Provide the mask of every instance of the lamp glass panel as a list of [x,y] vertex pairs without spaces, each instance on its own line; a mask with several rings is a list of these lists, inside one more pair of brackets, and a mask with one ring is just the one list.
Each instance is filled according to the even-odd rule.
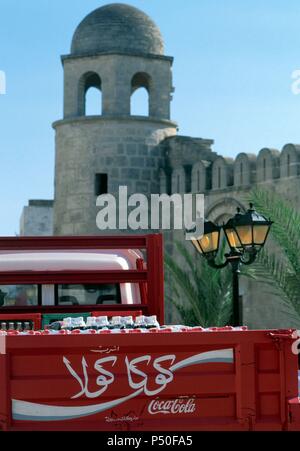
[[242,245],[234,229],[226,229],[225,231],[227,238],[228,241],[231,248],[238,248],[242,247]]
[[263,245],[266,239],[267,233],[268,235],[269,226],[267,225],[255,225],[253,226],[254,244]]
[[219,238],[219,233],[220,232],[216,231],[208,234],[205,234],[199,241],[200,247],[202,248],[203,252],[203,253],[207,253],[214,252],[218,250]]
[[203,252],[199,244],[198,240],[192,240],[192,243],[196,249],[199,253],[203,254]]
[[236,231],[239,237],[240,241],[242,245],[247,246],[252,245],[252,226],[250,225],[246,225],[244,226],[240,226],[236,227]]

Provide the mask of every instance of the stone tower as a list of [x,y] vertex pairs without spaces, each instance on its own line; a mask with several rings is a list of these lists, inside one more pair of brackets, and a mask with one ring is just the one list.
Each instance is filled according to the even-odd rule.
[[[83,235],[100,233],[96,226],[96,217],[99,209],[96,205],[96,195],[107,192],[117,194],[119,185],[127,185],[129,193],[203,193],[205,197],[205,218],[221,224],[236,212],[236,208],[247,209],[251,188],[267,189],[277,192],[299,210],[300,200],[300,145],[291,143],[285,145],[281,151],[265,147],[255,155],[242,152],[233,159],[212,152],[213,140],[177,135],[177,125],[170,120],[170,104],[172,91],[172,58],[164,55],[162,38],[159,30],[149,17],[135,8],[122,4],[113,4],[98,9],[87,16],[75,31],[70,55],[62,57],[65,81],[64,90],[64,118],[54,124],[56,135],[56,160],[55,177],[54,226],[52,231],[52,201],[31,200],[23,212],[21,220],[21,234],[27,236],[50,234],[63,235]],[[287,311],[281,297],[269,292],[263,283],[243,277],[241,281],[240,292],[243,297],[244,324],[257,328],[300,328],[299,318],[292,309]],[[147,117],[131,115],[131,96],[138,88],[146,88],[149,96],[149,113]],[[89,116],[85,115],[86,93],[92,87],[102,91],[102,112],[99,104],[99,116]],[[179,264],[184,263],[174,244],[178,240],[183,240],[183,231],[170,231],[164,232],[165,248]],[[168,306],[168,323],[172,320],[174,314]],[[273,253],[276,249],[269,237],[268,246]],[[192,252],[191,245],[187,242],[187,248]],[[195,254],[195,265],[199,256]]]
[[[120,185],[127,185],[129,193],[159,193],[160,189],[159,172],[164,163],[164,154],[160,143],[169,137],[176,135],[177,125],[170,120],[170,104],[173,90],[172,79],[172,68],[173,58],[164,56],[164,47],[160,31],[147,15],[135,8],[122,4],[112,4],[100,8],[88,15],[80,24],[74,34],[70,54],[62,57],[64,73],[64,118],[53,125],[56,132],[54,227],[54,235],[74,235],[99,233],[96,224],[97,207],[96,198],[99,194],[108,193],[117,194]],[[149,113],[148,117],[131,115],[131,96],[138,88],[146,88],[149,96]],[[86,116],[85,111],[86,93],[91,86],[102,91],[102,113],[96,116]]]

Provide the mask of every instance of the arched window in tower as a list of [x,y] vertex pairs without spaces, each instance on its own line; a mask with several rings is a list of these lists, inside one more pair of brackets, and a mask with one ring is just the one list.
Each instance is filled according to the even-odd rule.
[[86,95],[85,104],[86,102],[85,108],[85,112],[86,116],[101,115],[102,113],[102,95],[101,90],[98,89],[94,87],[92,87],[87,90]]
[[132,79],[131,86],[131,115],[138,116],[150,116],[150,104],[151,82],[151,78],[148,74],[144,73],[136,73]]
[[101,79],[98,74],[92,72],[88,72],[82,76],[79,85],[79,115],[84,115],[88,116],[95,115],[102,115],[102,86]]
[[243,185],[243,164],[241,161],[240,166],[240,185]]
[[220,190],[221,186],[221,169],[222,168],[218,167],[218,187]]
[[263,181],[267,180],[266,179],[266,158],[264,158],[263,161]]
[[290,155],[288,152],[287,157],[287,177],[290,177],[290,163],[291,163],[290,159]]

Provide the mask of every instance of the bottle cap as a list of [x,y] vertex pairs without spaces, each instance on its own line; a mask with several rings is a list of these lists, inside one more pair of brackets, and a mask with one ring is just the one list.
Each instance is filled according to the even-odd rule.
[[63,320],[61,325],[61,329],[68,329],[66,328],[71,329],[72,327],[72,318],[70,317],[66,318],[63,319],[65,320]]
[[111,321],[111,325],[113,326],[117,326],[121,325],[121,317],[119,316],[115,316],[113,317],[112,317]]
[[106,316],[100,316],[95,318],[97,327],[100,328],[108,327],[109,325],[108,317]]
[[137,316],[135,319],[135,327],[146,327],[145,316],[141,315],[143,316]]
[[85,322],[83,317],[77,317],[75,318],[71,318],[71,329],[76,329],[85,328],[86,326]]
[[122,326],[127,327],[133,327],[134,325],[133,317],[131,316],[127,316],[125,317],[121,317],[121,322]]
[[145,318],[145,322],[147,326],[158,327],[159,327],[159,324],[157,320],[157,316],[155,315],[153,315],[148,317],[147,316],[143,318]]
[[89,328],[97,327],[96,318],[97,317],[88,317],[86,321],[86,327]]
[[31,329],[30,322],[25,322],[24,325],[25,332],[26,331]]

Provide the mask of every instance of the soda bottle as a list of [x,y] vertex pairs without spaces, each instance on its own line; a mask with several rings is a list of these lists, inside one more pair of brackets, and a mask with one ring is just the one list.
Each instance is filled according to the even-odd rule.
[[86,323],[86,329],[95,330],[97,330],[98,329],[96,319],[95,317],[88,317]]
[[9,326],[8,330],[10,331],[14,331],[15,329],[14,322],[9,322]]
[[110,324],[110,329],[121,329],[122,325],[121,317],[119,316],[116,316],[112,317]]
[[71,318],[71,330],[85,330],[86,328],[86,324],[83,317],[79,317],[77,318]]
[[56,321],[44,327],[47,328],[49,330],[53,331],[57,331],[61,330],[62,326],[62,322],[60,321]]
[[24,325],[24,331],[27,332],[30,330],[31,330],[30,323],[29,322],[25,322]]
[[160,326],[157,320],[157,316],[156,315],[152,315],[154,316],[145,317],[145,322],[147,330],[148,329],[155,328],[159,328]]
[[61,330],[66,330],[64,331],[68,330],[71,331],[72,329],[72,318],[70,317],[66,318],[64,318],[64,321],[63,319],[61,326]]
[[82,329],[77,328],[73,328],[71,331],[71,334],[75,334],[73,335],[77,334],[81,334],[82,330]]
[[122,317],[121,320],[121,329],[133,329],[134,327],[134,322],[132,316],[128,316],[126,317]]
[[97,330],[104,330],[109,328],[110,326],[107,316],[100,316],[95,318],[96,322]]
[[23,330],[22,322],[17,322],[17,325],[16,329],[18,332],[22,332]]
[[192,327],[181,325],[173,325],[171,326],[174,332],[187,332],[193,329],[192,328]]
[[45,329],[41,332],[43,336],[44,335],[50,335],[51,333],[51,329],[50,331],[49,327],[45,326]]
[[142,316],[138,316],[135,318],[135,322],[134,327],[136,329],[145,329],[146,327],[146,325],[145,316],[141,315]]
[[1,325],[1,331],[5,331],[6,333],[7,329],[7,323],[6,322],[2,322]]

